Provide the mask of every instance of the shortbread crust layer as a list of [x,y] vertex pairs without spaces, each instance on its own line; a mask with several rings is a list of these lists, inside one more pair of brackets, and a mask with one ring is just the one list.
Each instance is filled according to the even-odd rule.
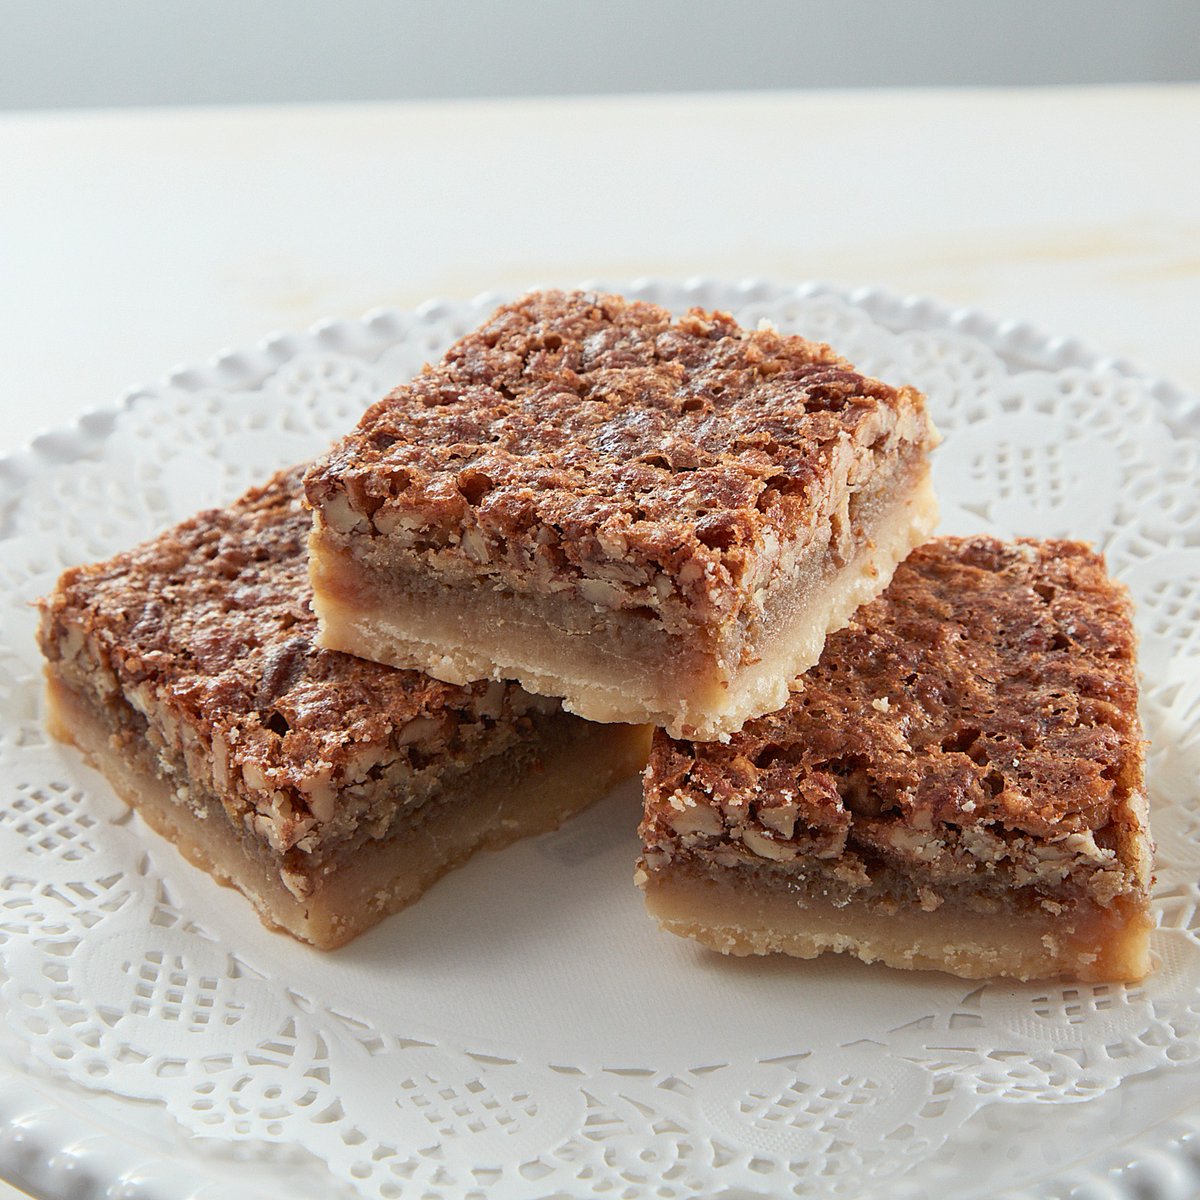
[[929,535],[936,520],[927,456],[937,439],[920,394],[865,378],[824,347],[766,330],[745,331],[724,314],[695,311],[678,321],[656,306],[598,294],[543,293],[503,307],[440,362],[369,410],[358,428],[308,473],[305,491],[314,516],[310,561],[322,644],[454,681],[509,677],[594,721],[657,722],[679,736],[718,738],[784,701],[789,679],[815,662],[826,634],[885,586],[896,563]]
[[810,887],[798,888],[795,881],[745,877],[706,865],[679,863],[650,874],[638,873],[648,912],[665,930],[729,955],[744,956],[780,953],[809,960],[827,952],[847,953],[866,962],[879,962],[895,968],[938,970],[966,978],[1071,979],[1083,982],[1138,981],[1149,972],[1147,939],[1153,925],[1140,898],[1119,898],[1106,905],[1078,898],[1053,911],[1037,906],[1015,912],[1010,891],[988,898],[972,891],[944,896],[942,906],[930,912],[916,899],[899,901],[885,896],[847,904],[834,899],[840,889],[823,890],[819,879]]
[[637,874],[650,910],[668,930],[734,954],[781,952],[807,957],[832,949],[904,967],[934,967],[968,977],[1138,979],[1148,972],[1152,865],[1130,604],[1125,590],[1108,578],[1101,558],[1080,543],[1018,541],[942,538],[915,551],[898,569],[886,593],[857,612],[849,627],[829,638],[819,664],[795,682],[788,704],[719,745],[675,740],[657,732],[647,772],[642,861]]
[[599,730],[507,681],[455,686],[317,647],[305,555],[309,521],[299,502],[299,469],[250,492],[228,509],[209,511],[108,562],[68,570],[42,605],[39,639],[47,661],[52,729],[78,744],[154,827],[179,840],[184,854],[245,892],[267,923],[325,947],[339,945],[402,904],[475,849],[546,828],[598,797],[645,758],[646,733],[622,725]]

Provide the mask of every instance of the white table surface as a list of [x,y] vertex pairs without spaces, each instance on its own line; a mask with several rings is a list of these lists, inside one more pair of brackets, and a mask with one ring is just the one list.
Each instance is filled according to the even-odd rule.
[[325,316],[354,316],[369,308],[541,283],[701,274],[878,285],[984,309],[1071,335],[1200,391],[1200,84],[1167,87],[988,91],[892,91],[0,116],[0,451],[189,362]]
[[354,316],[371,307],[595,277],[718,275],[881,285],[1032,321],[1200,389],[1200,148],[1200,84],[1146,88],[798,93],[0,116],[0,448],[5,449],[185,363],[327,315]]

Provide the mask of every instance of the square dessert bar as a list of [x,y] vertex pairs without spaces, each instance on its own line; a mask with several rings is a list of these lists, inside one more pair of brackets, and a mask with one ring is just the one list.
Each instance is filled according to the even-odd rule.
[[644,761],[648,732],[621,726],[593,726],[508,682],[454,686],[315,647],[305,549],[310,520],[299,502],[301,471],[294,469],[224,510],[204,512],[143,546],[101,564],[70,569],[43,604],[39,641],[47,660],[49,725],[56,735],[79,746],[123,798],[195,864],[245,893],[265,923],[325,949],[341,945],[421,894],[437,877],[482,846],[498,846],[551,827],[597,798]]
[[656,734],[647,771],[642,860],[637,873],[649,909],[666,929],[731,954],[786,953],[808,958],[830,949],[901,967],[935,968],[965,977],[1072,978],[1087,981],[1139,979],[1147,972],[1152,845],[1148,832],[1130,605],[1124,589],[1107,579],[1102,558],[1078,542],[1014,542],[978,538],[937,540],[915,551],[897,570],[889,589],[828,640],[820,664],[795,683],[786,708],[750,723],[727,744],[693,744]]
[[323,644],[454,682],[508,677],[592,720],[657,723],[678,736],[715,739],[785,702],[789,681],[817,660],[826,635],[885,586],[897,562],[927,537],[936,517],[926,457],[936,438],[921,395],[861,376],[827,347],[765,329],[744,331],[728,315],[693,310],[678,321],[659,306],[604,294],[546,292],[506,305],[423,372],[369,409],[356,429],[310,470],[305,487],[314,516],[310,567]]

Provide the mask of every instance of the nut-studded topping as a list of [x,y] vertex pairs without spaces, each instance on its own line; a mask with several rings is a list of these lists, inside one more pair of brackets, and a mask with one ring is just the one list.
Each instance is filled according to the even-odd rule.
[[854,485],[877,457],[895,454],[901,443],[926,449],[934,437],[920,394],[861,376],[827,347],[769,329],[744,330],[728,314],[692,311],[677,321],[662,307],[606,294],[545,292],[503,306],[434,365],[369,409],[360,423],[306,478],[306,493],[320,523],[334,535],[398,537],[406,550],[460,554],[489,572],[581,576],[598,604],[613,604],[613,589],[591,581],[606,576],[600,566],[620,565],[630,585],[667,577],[689,605],[706,612],[731,610],[747,574],[770,547],[812,528],[837,504],[832,491]]
[[[643,833],[648,847],[702,849],[737,843],[754,856],[783,861],[816,841],[826,849],[845,844],[874,860],[924,864],[945,876],[1003,859],[1020,862],[1027,878],[1043,878],[1082,861],[1111,866],[1112,822],[1142,777],[1130,605],[1124,589],[1107,579],[1102,559],[1083,544],[1059,541],[1006,543],[979,537],[937,540],[912,553],[881,597],[860,609],[850,627],[829,637],[820,663],[797,682],[785,708],[749,723],[726,744],[674,741],[659,731],[651,757]],[[685,833],[673,818],[681,805],[690,822]],[[710,820],[692,814],[707,808]]]

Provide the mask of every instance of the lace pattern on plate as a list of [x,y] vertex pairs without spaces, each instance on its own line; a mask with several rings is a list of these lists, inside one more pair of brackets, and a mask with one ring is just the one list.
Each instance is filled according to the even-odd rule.
[[[1200,1060],[1200,788],[1200,446],[1196,413],[1117,364],[1087,366],[1071,346],[1043,342],[1017,326],[986,338],[976,319],[874,295],[702,283],[625,288],[676,307],[714,303],[830,343],[867,372],[924,389],[945,437],[935,470],[945,532],[1084,537],[1099,545],[1137,600],[1157,865],[1155,974],[1140,986],[988,986],[825,958],[813,963],[721,960],[651,929],[630,882],[638,799],[629,787],[556,833],[476,860],[348,950],[325,957],[257,928],[241,899],[214,886],[133,818],[98,777],[43,732],[32,599],[49,591],[64,566],[106,556],[206,506],[227,502],[273,469],[312,456],[353,423],[372,400],[476,323],[496,298],[331,324],[187,371],[4,464],[0,553],[6,636],[0,650],[0,991],[6,1022],[0,1045],[18,1070],[101,1097],[140,1101],[136,1119],[167,1143],[198,1134],[213,1153],[311,1183],[313,1158],[347,1195],[537,1197],[558,1193],[670,1200],[733,1187],[756,1195],[921,1196],[931,1180],[960,1195],[980,1188],[980,1159],[995,1158],[990,1187],[1055,1173],[1020,1147],[1020,1130],[1058,1120],[1086,1157],[1097,1149],[1063,1106],[1112,1106],[1122,1080],[1194,1079]],[[994,1152],[1005,1131],[1018,1137],[1016,1152]]]

